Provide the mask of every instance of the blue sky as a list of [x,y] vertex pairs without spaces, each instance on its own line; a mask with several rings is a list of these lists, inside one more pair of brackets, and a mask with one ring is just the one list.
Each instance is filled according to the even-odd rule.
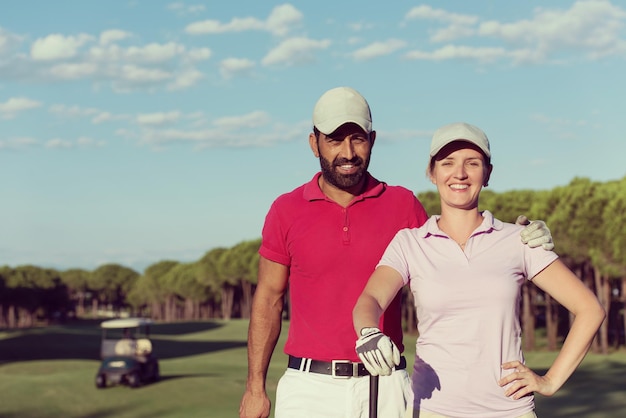
[[420,192],[434,189],[424,177],[430,135],[438,126],[461,120],[482,127],[492,142],[494,170],[489,187],[496,191],[555,188],[578,176],[604,182],[626,176],[624,98],[626,94],[626,4],[613,0],[525,2],[479,1],[381,2],[291,1],[178,2],[149,0],[102,2],[52,1],[15,1],[0,14],[0,265],[32,264],[44,267],[93,269],[104,263],[118,263],[140,270],[160,260],[195,261],[210,249],[260,237],[265,212],[276,197],[309,180],[320,167],[307,146],[314,103],[325,90],[342,85],[354,87],[369,100],[378,136],[369,169],[376,178]]

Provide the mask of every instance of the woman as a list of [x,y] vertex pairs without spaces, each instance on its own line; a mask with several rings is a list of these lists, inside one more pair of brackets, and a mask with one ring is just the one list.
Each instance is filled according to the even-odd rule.
[[[419,334],[412,380],[414,399],[412,417],[459,417],[494,418],[535,417],[533,392],[550,397],[563,385],[583,359],[605,315],[594,294],[550,251],[530,248],[519,240],[520,226],[499,221],[488,211],[478,211],[480,189],[488,184],[492,170],[489,141],[481,129],[465,123],[453,123],[437,130],[432,138],[428,176],[437,187],[441,203],[441,215],[431,217],[423,227],[401,230],[389,245],[354,308],[353,321],[358,335],[357,352],[371,374],[387,374],[397,362],[397,350],[391,341],[378,330],[379,317],[403,286],[409,284],[415,300]],[[525,280],[530,280],[576,316],[558,356],[545,375],[539,375],[525,366],[521,345],[521,328],[519,318],[520,290]]]

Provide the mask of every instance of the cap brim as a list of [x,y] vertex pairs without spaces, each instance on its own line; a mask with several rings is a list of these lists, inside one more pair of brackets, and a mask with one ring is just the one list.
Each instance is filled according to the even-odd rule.
[[371,132],[371,121],[360,118],[347,118],[343,116],[328,120],[327,120],[322,123],[317,124],[316,127],[320,132],[326,135],[330,135],[342,126],[349,123],[353,123],[359,126],[364,132],[369,133]]

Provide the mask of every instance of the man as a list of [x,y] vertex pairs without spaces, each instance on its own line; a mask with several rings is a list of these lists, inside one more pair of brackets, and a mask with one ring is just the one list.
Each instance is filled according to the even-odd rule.
[[[309,136],[310,149],[320,161],[321,171],[309,182],[277,198],[266,216],[261,245],[257,288],[254,296],[248,339],[248,373],[247,386],[240,405],[240,418],[269,417],[270,403],[265,386],[268,365],[280,333],[284,294],[290,285],[291,317],[288,337],[284,349],[289,356],[288,367],[277,387],[275,418],[315,417],[332,418],[365,417],[368,411],[369,385],[368,373],[356,354],[352,312],[355,303],[389,242],[400,229],[419,227],[427,220],[427,214],[412,192],[402,187],[388,185],[373,178],[367,170],[376,136],[368,103],[357,91],[347,87],[338,87],[325,92],[316,103],[313,114],[313,132]],[[403,357],[390,376],[380,376],[379,416],[387,418],[402,417],[412,396],[406,361]],[[400,300],[398,295],[381,318],[379,328],[403,351]],[[544,224],[535,222],[527,228],[532,240],[529,245],[551,245],[551,236]]]

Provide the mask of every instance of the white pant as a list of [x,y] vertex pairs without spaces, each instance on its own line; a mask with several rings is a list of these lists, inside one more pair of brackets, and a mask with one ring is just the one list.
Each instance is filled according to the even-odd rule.
[[[369,414],[369,376],[344,379],[339,379],[326,375],[302,372],[288,368],[279,381],[276,394],[275,418],[367,418]],[[393,372],[391,376],[381,376],[379,381],[378,416],[386,418],[404,418],[408,404],[412,405],[413,398],[410,379],[406,370],[398,370]]]
[[[407,413],[406,418],[450,418],[443,415],[438,414],[426,411],[413,411],[413,409],[409,407],[409,409],[407,409]],[[534,412],[530,412],[516,418],[538,418]]]

